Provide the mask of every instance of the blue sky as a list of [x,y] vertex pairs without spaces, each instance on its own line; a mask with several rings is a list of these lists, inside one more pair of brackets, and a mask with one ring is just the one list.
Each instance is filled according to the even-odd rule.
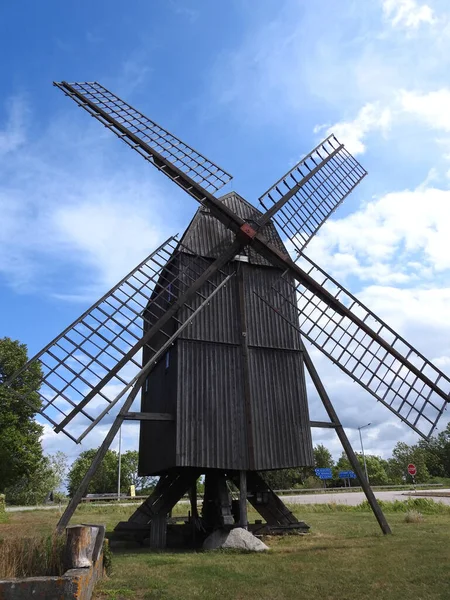
[[[224,191],[235,189],[252,202],[331,130],[359,159],[370,174],[311,243],[309,254],[444,370],[450,372],[450,82],[450,8],[445,0],[318,1],[270,0],[159,0],[135,1],[124,11],[122,2],[4,2],[0,8],[0,51],[3,58],[0,92],[0,333],[26,342],[32,355],[167,237],[186,228],[196,205],[51,85],[53,80],[99,81],[226,169],[235,177]],[[417,438],[314,352],[319,368],[354,443],[360,418],[375,423],[367,432],[368,451],[386,455],[398,439],[412,442]],[[46,430],[45,448],[77,453],[68,442]],[[322,431],[316,438],[338,452],[338,444]],[[124,438],[129,447],[136,446],[136,429],[129,428]],[[87,445],[95,445],[103,433],[99,432]]]

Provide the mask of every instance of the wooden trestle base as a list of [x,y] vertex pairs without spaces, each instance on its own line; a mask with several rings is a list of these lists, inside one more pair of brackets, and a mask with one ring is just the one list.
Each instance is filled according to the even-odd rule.
[[[168,547],[200,547],[208,535],[217,529],[246,525],[246,515],[241,517],[239,500],[231,499],[230,486],[239,491],[241,480],[239,472],[216,470],[202,470],[190,468],[172,469],[162,475],[153,492],[131,516],[128,521],[119,523],[115,529],[114,538],[129,539],[144,543],[155,549],[162,549]],[[246,474],[247,499],[263,519],[248,525],[248,529],[255,534],[308,533],[309,527],[306,523],[299,521],[257,472],[249,471]],[[172,508],[187,494],[189,495],[190,508],[188,517],[171,517]],[[200,515],[198,514],[196,484],[201,474],[205,475],[205,491]]]

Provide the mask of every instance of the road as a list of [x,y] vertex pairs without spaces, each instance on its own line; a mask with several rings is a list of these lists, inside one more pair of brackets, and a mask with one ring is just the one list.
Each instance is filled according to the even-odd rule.
[[[325,504],[329,503],[344,504],[354,506],[360,504],[365,500],[365,496],[363,492],[341,492],[337,493],[325,493],[283,496],[282,500],[287,503],[298,504]],[[412,492],[406,492],[402,490],[400,491],[376,491],[374,492],[377,499],[387,501],[393,501],[397,500],[404,501],[411,497]],[[450,497],[445,497],[427,496],[428,499],[450,505]],[[439,489],[439,492],[450,492],[448,489]],[[427,491],[437,493],[436,489],[432,490],[420,490]],[[421,497],[420,491],[415,496]]]
[[[334,503],[352,505],[357,505],[364,501],[365,497],[363,492],[340,492],[336,493],[324,493],[280,496],[284,502],[295,504],[321,504]],[[397,500],[404,501],[410,497],[406,491],[375,491],[375,495],[378,499],[386,501],[393,501]],[[51,510],[58,509],[59,505],[46,505],[42,506],[7,506],[6,512],[12,512],[36,510]],[[445,497],[426,497],[432,500],[450,505],[450,496]],[[436,489],[431,490],[421,490],[415,495],[421,498],[421,492],[430,492],[437,493]],[[130,503],[120,503],[121,506],[139,505],[142,502]],[[439,489],[439,492],[444,492],[450,495],[450,489]],[[104,506],[111,505],[111,503],[97,503],[96,506]],[[115,502],[113,506],[118,506]]]

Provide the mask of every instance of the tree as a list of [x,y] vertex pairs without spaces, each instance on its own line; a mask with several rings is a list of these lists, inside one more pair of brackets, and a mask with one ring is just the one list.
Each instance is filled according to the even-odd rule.
[[22,505],[33,505],[42,504],[48,497],[50,492],[57,491],[61,486],[63,482],[65,472],[66,458],[63,452],[58,451],[55,455],[43,456],[35,470],[29,475],[25,475],[20,478],[12,485],[5,489],[7,499],[9,504]]
[[58,451],[54,454],[48,455],[49,464],[52,471],[53,483],[52,489],[55,491],[60,491],[64,484],[67,471],[67,457],[62,451]]
[[415,464],[417,469],[417,473],[414,480],[419,483],[423,483],[428,481],[430,477],[426,461],[426,452],[418,445],[408,445],[404,442],[398,442],[393,450],[393,456],[388,462],[388,473],[390,481],[398,483],[403,483],[406,476],[411,481],[407,471],[407,465],[411,463]]
[[260,474],[267,483],[273,490],[278,489],[290,489],[301,484],[303,480],[302,468],[291,468],[289,469],[283,469],[261,472]]
[[[388,475],[386,471],[388,464],[386,460],[374,455],[365,455],[368,476],[370,484],[375,485],[385,485],[389,483]],[[343,452],[336,466],[336,474],[337,476],[339,471],[353,470],[345,453]],[[362,454],[356,454],[356,455],[361,466],[364,472],[364,458]]]
[[325,446],[319,444],[313,448],[314,456],[314,467],[302,467],[262,472],[261,474],[272,489],[290,489],[306,483],[308,487],[315,487],[316,480],[314,470],[314,468],[333,468],[334,462],[331,453]]
[[331,453],[326,447],[319,443],[314,449],[314,459],[316,468],[330,468],[334,467],[334,461],[332,457]]
[[135,486],[136,490],[141,490],[150,488],[154,486],[157,479],[157,477],[147,476],[141,476],[138,474],[139,454],[137,450],[129,450],[122,455],[121,464],[121,490],[128,492],[131,485]]
[[438,434],[439,435],[430,438],[429,442],[423,440],[419,441],[418,446],[424,453],[426,466],[431,476],[436,477],[450,477],[450,423],[448,423],[446,429]]
[[[96,473],[93,477],[88,487],[87,493],[116,493],[118,481],[118,453],[112,450],[108,450]],[[121,493],[129,493],[131,485],[135,485],[137,489],[149,488],[153,486],[156,479],[155,477],[138,476],[138,462],[139,454],[134,449],[121,454],[121,472],[120,487]],[[74,494],[97,452],[97,449],[90,449],[81,453],[72,465],[67,476],[68,486],[68,492],[71,497]]]
[[[34,419],[35,415],[41,404],[38,392],[42,375],[40,364],[37,362],[30,366],[14,383],[11,388],[2,385],[28,361],[26,345],[6,337],[0,339],[0,493],[4,492],[8,487],[14,485],[25,478],[30,478],[35,474],[43,459],[42,449],[40,439],[43,429]],[[36,408],[31,409],[30,404]]]
[[[112,450],[108,450],[97,471],[93,477],[88,487],[87,493],[112,493],[117,492],[118,470],[118,453]],[[68,484],[68,493],[72,497],[82,480],[97,452],[97,449],[90,449],[82,452],[74,462],[69,470],[67,478]]]

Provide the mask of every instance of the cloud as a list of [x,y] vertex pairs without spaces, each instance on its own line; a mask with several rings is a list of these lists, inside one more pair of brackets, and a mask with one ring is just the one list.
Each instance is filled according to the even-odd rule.
[[[448,108],[450,104],[450,88],[442,88],[426,92],[403,89],[393,89],[390,97],[383,105],[379,101],[365,104],[359,111],[354,119],[339,121],[333,125],[318,125],[313,128],[314,133],[322,133],[325,129],[325,136],[334,133],[353,155],[364,154],[367,149],[367,142],[371,135],[381,134],[385,138],[394,131],[399,136],[406,127],[419,131],[420,126],[446,134],[450,132],[450,114]],[[450,142],[447,138],[435,138],[435,142],[449,146]],[[436,171],[430,175],[436,176]]]
[[[21,293],[39,289],[45,293],[91,300],[117,282],[156,247],[176,231],[166,224],[169,207],[165,199],[169,194],[174,198],[173,206],[177,207],[177,193],[169,188],[138,156],[131,153],[113,136],[86,118],[83,129],[69,112],[56,115],[53,123],[43,130],[39,138],[29,136],[21,115],[31,112],[27,106],[13,100],[9,119],[0,136],[1,148],[7,152],[0,164],[0,210],[2,214],[2,226],[0,230],[0,273],[8,284]],[[177,217],[181,213],[176,210],[173,228],[178,227]]]
[[325,265],[338,276],[343,278],[356,277],[363,281],[372,281],[380,283],[403,283],[420,281],[425,285],[434,281],[442,274],[450,269],[450,255],[448,251],[448,241],[450,237],[450,191],[433,187],[427,188],[420,186],[416,189],[389,193],[376,200],[365,204],[352,214],[344,218],[327,221],[323,226],[320,234],[311,241],[308,252],[315,261]]
[[353,121],[341,121],[331,126],[319,125],[314,128],[314,133],[318,133],[327,127],[326,136],[334,133],[339,141],[345,144],[348,151],[354,155],[365,153],[366,147],[364,141],[367,135],[372,132],[380,132],[385,135],[389,131],[391,123],[391,111],[389,107],[383,108],[382,108],[378,102],[366,104],[362,107]]
[[420,4],[415,0],[383,0],[382,5],[383,13],[386,19],[390,22],[393,27],[402,27],[415,29],[424,23],[433,24],[435,21],[433,10],[426,4]]
[[423,93],[419,92],[402,90],[399,95],[399,99],[402,110],[416,118],[420,119],[431,128],[446,132],[450,132],[450,113],[449,109],[450,103],[450,89],[446,88]]
[[[163,241],[163,227],[155,216],[154,204],[151,200],[151,191],[147,186],[142,190],[139,186],[123,184],[115,187],[112,181],[105,184],[99,180],[96,186],[92,185],[89,191],[89,195],[79,194],[80,199],[74,199],[62,207],[56,207],[53,216],[52,225],[54,229],[56,242],[62,247],[70,248],[80,256],[83,262],[97,271],[101,286],[113,286],[133,267],[144,259],[146,255]],[[145,192],[149,193],[146,203]]]

